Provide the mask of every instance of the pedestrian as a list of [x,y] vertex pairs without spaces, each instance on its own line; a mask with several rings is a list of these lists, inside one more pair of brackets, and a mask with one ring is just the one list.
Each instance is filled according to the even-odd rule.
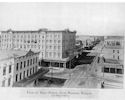
[[104,88],[104,82],[101,83],[101,88]]

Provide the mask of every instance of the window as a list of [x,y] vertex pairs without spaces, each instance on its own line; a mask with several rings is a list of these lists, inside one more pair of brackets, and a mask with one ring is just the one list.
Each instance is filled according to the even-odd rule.
[[98,62],[97,63],[101,62],[100,61],[100,57],[98,57]]
[[30,70],[30,76],[32,73],[32,67]]
[[56,49],[56,46],[54,46],[54,49]]
[[35,71],[37,72],[37,67],[36,65]]
[[22,63],[21,61],[20,68],[21,70],[22,68]]
[[24,69],[26,66],[26,61],[24,61]]
[[58,43],[60,43],[60,40],[58,40]]
[[115,55],[113,55],[113,58],[115,58]]
[[104,68],[104,72],[109,73],[109,68]]
[[119,46],[120,44],[120,42],[116,42],[116,45]]
[[3,80],[2,83],[2,87],[5,87],[5,80]]
[[110,72],[112,73],[115,73],[115,68],[110,68]]
[[22,78],[22,73],[20,73],[20,81]]
[[3,70],[3,75],[6,75],[6,67],[4,67]]
[[25,77],[25,72],[24,70],[23,77],[24,79]]
[[50,40],[50,44],[52,41],[53,40]]
[[119,61],[119,57],[118,55],[118,59]]
[[18,74],[16,74],[16,80],[15,80],[17,83],[18,79]]
[[35,62],[35,58],[33,58],[33,65]]
[[50,50],[52,47],[53,46],[49,46]]
[[29,66],[29,59],[27,62],[27,66]]
[[27,72],[27,78],[29,74],[28,75],[29,71],[28,69]]
[[11,73],[11,65],[9,65],[9,73]]
[[117,50],[117,53],[119,53],[119,50]]
[[117,74],[123,74],[122,71],[122,69],[117,69]]
[[36,64],[37,62],[37,56],[36,58]]
[[34,66],[33,68],[33,75],[34,73]]
[[63,68],[63,63],[60,63],[60,67]]
[[115,50],[113,50],[113,53],[115,53]]
[[30,61],[30,65],[32,65],[32,58]]
[[11,78],[9,78],[8,81],[8,86],[10,86],[11,82]]

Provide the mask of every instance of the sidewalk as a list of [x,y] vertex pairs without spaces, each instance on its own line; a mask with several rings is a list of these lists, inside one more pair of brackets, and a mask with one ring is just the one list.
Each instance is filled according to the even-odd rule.
[[34,74],[20,81],[13,84],[13,87],[24,87],[28,85],[32,85],[30,84],[39,77],[43,75],[49,71],[50,70],[46,70],[41,68],[42,69],[37,70],[39,71]]

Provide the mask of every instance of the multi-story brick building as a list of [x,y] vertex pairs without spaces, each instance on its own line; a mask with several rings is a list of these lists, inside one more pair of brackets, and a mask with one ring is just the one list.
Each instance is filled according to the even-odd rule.
[[43,61],[45,62],[47,66],[62,67],[66,67],[68,68],[72,66],[73,64],[74,53],[75,43],[75,37],[76,31],[69,31],[68,29],[64,30],[59,30],[54,31],[52,30],[42,29],[34,31],[16,31],[9,29],[9,30],[1,32],[1,48],[4,49],[17,49],[24,50],[28,51],[28,50],[32,49],[32,51],[40,51],[40,55],[39,58],[41,59],[40,66],[43,62]]
[[9,87],[13,86],[13,84],[27,78],[32,75],[36,73],[38,70],[38,60],[39,52],[35,53],[32,51],[31,50],[27,52],[28,51],[7,50],[1,50],[0,53],[1,57],[0,55],[0,86],[5,87]]

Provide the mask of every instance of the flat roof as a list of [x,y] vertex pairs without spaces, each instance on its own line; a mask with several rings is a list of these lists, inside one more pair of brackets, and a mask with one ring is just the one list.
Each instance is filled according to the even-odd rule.
[[23,56],[27,54],[27,51],[15,50],[0,50],[0,61],[7,60],[11,58]]
[[31,30],[11,30],[11,29],[4,31],[0,31],[3,33],[10,33],[8,32],[17,33],[33,33],[46,32],[65,32],[72,33],[76,33],[76,31],[70,31],[69,29],[59,30],[48,30],[46,27],[45,29]]

